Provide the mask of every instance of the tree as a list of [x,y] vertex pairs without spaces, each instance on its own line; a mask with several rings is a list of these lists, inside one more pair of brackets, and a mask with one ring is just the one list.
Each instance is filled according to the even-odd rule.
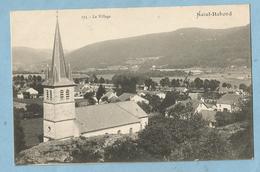
[[223,88],[227,87],[227,83],[225,82],[223,82],[222,85]]
[[203,87],[203,80],[201,80],[198,76],[196,79],[195,77],[194,84],[197,89],[199,89]]
[[136,76],[124,75],[114,75],[112,79],[112,81],[116,87],[116,89],[117,95],[121,95],[121,94],[126,92],[131,93],[136,93],[136,85],[138,81],[138,78]]
[[166,77],[160,80],[160,85],[164,87],[165,86],[170,86],[170,81],[168,77]]
[[229,83],[228,82],[226,86],[228,89],[232,88],[232,85]]
[[195,115],[188,119],[167,118],[160,116],[155,116],[150,119],[148,126],[143,130],[139,134],[139,146],[147,152],[157,159],[164,160],[170,160],[171,153],[179,149],[180,145],[190,140],[199,138],[200,134],[200,129],[204,127],[204,124],[200,117],[200,116]]
[[140,151],[139,149],[136,141],[128,137],[126,139],[122,140],[123,139],[117,140],[112,144],[112,145],[105,148],[105,155],[104,153],[105,161],[108,162],[130,162],[137,161],[140,157]]
[[95,93],[91,91],[92,92],[86,92],[84,95],[84,99],[88,99],[92,98],[95,94]]
[[175,108],[170,109],[168,113],[168,115],[175,119],[189,119],[193,114],[193,110],[192,105],[190,102],[186,104],[187,105],[180,103],[177,104],[173,107]]
[[102,152],[100,150],[101,145],[100,144],[97,140],[93,140],[87,141],[86,140],[83,142],[80,143],[82,144],[77,143],[76,146],[77,144],[76,150],[75,148],[72,152],[73,160],[72,162],[78,162],[76,163],[83,162],[98,162],[102,160]]
[[172,79],[171,84],[172,87],[179,87],[180,85],[180,80],[178,79]]
[[214,91],[219,87],[220,83],[218,80],[210,80],[209,87],[211,91]]
[[205,79],[203,83],[204,90],[207,91],[208,91],[208,90],[210,87],[210,81],[207,79]]
[[172,136],[169,130],[165,127],[161,125],[158,125],[157,127],[154,125],[148,125],[143,131],[139,133],[139,140],[138,140],[140,147],[146,151],[153,156],[159,159],[164,159],[164,158],[169,156],[173,147],[175,146]]
[[230,152],[230,144],[229,144],[214,130],[209,130],[205,129],[203,130],[198,130],[197,132],[199,133],[197,139],[193,138],[185,141],[177,146],[170,156],[170,160],[204,160],[225,159],[229,159],[231,153]]
[[105,79],[102,77],[100,77],[99,82],[100,83],[102,84],[105,83]]
[[106,92],[105,88],[101,85],[100,85],[96,93],[96,97],[98,101],[98,104],[100,99]]
[[36,79],[38,83],[41,83],[42,81],[42,77],[39,75],[37,75],[37,79]]
[[24,133],[23,129],[21,125],[21,116],[23,115],[19,114],[22,112],[18,109],[16,108],[14,108],[14,136],[15,150],[15,154],[17,154],[22,150],[26,148],[24,138]]
[[169,91],[168,93],[167,91],[165,98],[162,102],[160,107],[160,111],[163,112],[164,112],[166,108],[170,106],[175,104],[176,102],[176,100],[178,96],[178,92],[173,91]]
[[27,76],[29,77],[27,78],[28,82],[31,82],[33,78],[33,76],[31,74]]
[[147,94],[143,97],[149,101],[149,105],[151,106],[151,111],[153,112],[155,112],[159,111],[161,105],[161,101],[160,97],[156,95]]
[[150,77],[148,80],[147,78],[144,82],[145,86],[149,87],[148,88],[148,90],[155,90],[156,84],[158,83],[154,82]]
[[244,91],[248,90],[247,89],[247,86],[243,83],[242,82],[239,86],[239,90],[240,89]]

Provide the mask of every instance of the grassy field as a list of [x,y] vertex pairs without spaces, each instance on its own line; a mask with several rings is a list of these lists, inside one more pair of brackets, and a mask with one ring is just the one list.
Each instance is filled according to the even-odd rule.
[[43,100],[39,98],[31,99],[22,99],[14,98],[13,101],[21,103],[30,104],[36,103],[37,104],[42,105],[43,104]]
[[[235,85],[239,86],[239,84],[243,83],[247,85],[249,85],[252,83],[251,78],[251,73],[250,69],[245,69],[241,68],[241,69],[230,70],[226,69],[220,69],[216,70],[216,68],[213,72],[207,73],[205,72],[197,75],[189,76],[188,79],[193,80],[198,77],[202,79],[215,79],[221,82],[221,84],[224,82],[232,84],[230,85]],[[103,78],[111,80],[114,75],[115,74],[104,74],[102,75],[98,75],[98,77],[100,77],[102,76]],[[159,83],[160,81],[163,77],[151,77],[155,82]],[[184,79],[184,77],[168,76],[166,76],[170,78],[168,79],[174,79],[172,78],[179,79]]]
[[27,147],[31,147],[36,145],[40,143],[39,136],[42,136],[43,134],[43,119],[41,118],[33,118],[31,119],[21,120],[21,125],[23,129],[25,137],[25,143]]

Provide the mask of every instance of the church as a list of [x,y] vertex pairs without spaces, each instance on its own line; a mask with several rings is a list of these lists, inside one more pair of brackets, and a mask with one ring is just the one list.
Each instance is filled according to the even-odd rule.
[[58,17],[57,17],[52,58],[51,68],[46,68],[46,73],[45,80],[43,84],[44,90],[44,94],[43,109],[44,113],[43,118],[43,137],[44,142],[51,140],[61,140],[76,137],[83,136],[87,137],[108,134],[129,134],[137,132],[145,128],[148,123],[148,116],[134,101],[129,101],[114,103],[95,105],[75,108],[74,91],[75,84],[73,80],[70,65],[65,60],[61,39]]

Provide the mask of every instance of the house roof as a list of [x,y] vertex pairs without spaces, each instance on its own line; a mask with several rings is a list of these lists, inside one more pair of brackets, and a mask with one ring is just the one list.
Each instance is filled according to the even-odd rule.
[[212,108],[216,105],[213,104],[205,103],[203,102],[204,105],[208,108]]
[[38,91],[33,88],[29,87],[25,87],[27,88],[23,88],[18,92],[21,93],[28,92],[32,94],[38,94]]
[[131,100],[129,99],[135,95],[136,94],[128,93],[124,93],[118,97],[120,101],[124,101]]
[[74,87],[74,92],[78,92],[82,91],[82,90],[84,86],[83,84],[79,84]]
[[175,105],[170,106],[167,108],[165,109],[168,110],[169,110],[173,108],[178,104],[183,104],[185,106],[188,104],[186,103],[191,103],[191,104],[193,108],[194,111],[198,106],[200,102],[201,104],[201,101],[200,100],[196,100],[186,99],[187,100],[179,101],[180,102],[173,104]]
[[236,94],[227,94],[223,95],[220,99],[217,100],[217,104],[230,104],[231,105],[232,104],[240,102],[239,101],[240,96]]
[[142,93],[147,94],[156,95],[160,94],[164,94],[165,96],[165,92],[161,91],[152,91],[144,90],[140,90],[142,91],[138,91],[138,94]]
[[186,87],[174,87],[174,88],[176,91],[185,92],[188,90]]
[[95,105],[76,108],[76,122],[78,126],[81,133],[85,133],[87,132],[100,130],[114,127],[119,126],[135,123],[139,123],[140,122],[139,118],[144,117],[148,116],[147,115],[135,102],[129,101],[125,101],[127,102],[122,102],[105,104]]
[[190,88],[189,93],[204,93],[206,91],[203,89],[191,89]]
[[216,114],[217,112],[216,111],[202,110],[200,113],[203,119],[207,121],[216,122]]
[[110,91],[108,92],[101,97],[108,97],[106,98],[110,99],[114,97],[117,98],[117,97],[113,91]]

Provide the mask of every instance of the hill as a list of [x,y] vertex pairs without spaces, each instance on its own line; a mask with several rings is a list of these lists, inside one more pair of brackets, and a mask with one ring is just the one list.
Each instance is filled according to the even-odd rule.
[[113,40],[106,41],[88,45],[72,52],[69,55],[71,63],[74,69],[83,70],[87,67],[105,67],[113,65],[136,65],[134,64],[140,65],[142,69],[151,67],[153,65],[175,68],[174,67],[182,68],[189,67],[224,67],[232,65],[245,66],[243,65],[250,66],[250,30],[249,26],[242,26],[244,27],[239,27],[227,29],[210,29],[192,28],[180,29],[172,32],[152,34],[135,37]]
[[[178,68],[201,67],[225,67],[233,65],[242,66],[251,66],[250,51],[250,25],[226,29],[212,29],[190,28],[181,29],[170,32],[150,34],[134,37],[112,40],[95,43],[83,47],[66,54],[68,61],[70,61],[73,70],[85,70],[88,68],[106,68],[110,66],[125,66],[129,67],[138,66],[139,69],[145,70],[150,68],[154,65],[164,68]],[[29,48],[20,47],[18,48],[13,48],[13,57],[14,69],[18,69],[22,68],[28,69],[28,67],[36,65],[36,69],[39,68],[39,65],[49,59],[51,51],[34,50]]]
[[33,71],[37,71],[37,67],[42,64],[46,64],[46,61],[48,61],[51,59],[51,55],[52,51],[47,49],[36,49],[25,47],[13,47],[12,50],[12,56],[13,70],[20,70]]

